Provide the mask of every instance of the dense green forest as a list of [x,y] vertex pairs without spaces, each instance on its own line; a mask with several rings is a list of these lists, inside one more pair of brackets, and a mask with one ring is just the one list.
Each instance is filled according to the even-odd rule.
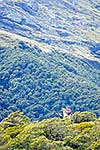
[[13,113],[12,113],[6,118],[0,122],[0,150],[51,150],[100,150],[100,118],[96,118],[96,115],[90,112],[75,112],[71,117],[71,119],[64,119],[58,118],[46,119],[41,121],[37,121],[31,122],[28,117],[24,116],[22,112],[15,112]]
[[8,44],[8,46],[2,45],[0,52],[0,100],[0,121],[12,112],[20,110],[33,120],[37,120],[40,119],[53,117],[57,115],[61,109],[67,105],[71,105],[72,110],[73,112],[78,111],[90,111],[95,112],[99,117],[100,113],[100,66],[97,62],[79,58],[63,52],[55,50],[47,53],[42,51],[39,47],[30,45],[25,42],[17,41],[18,45],[13,39]]

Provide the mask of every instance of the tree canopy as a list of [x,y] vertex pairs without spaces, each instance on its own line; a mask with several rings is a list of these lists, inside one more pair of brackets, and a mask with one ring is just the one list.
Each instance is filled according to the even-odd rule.
[[[100,118],[95,118],[95,120],[93,121],[88,121],[77,123],[73,123],[71,120],[67,119],[63,119],[57,118],[47,119],[40,121],[36,121],[32,122],[26,117],[21,113],[17,112],[11,114],[6,118],[2,121],[0,123],[0,150],[10,149],[11,150],[24,150],[22,149],[29,150],[56,150],[100,150]],[[12,121],[16,119],[16,123]],[[8,123],[8,126],[3,126]]]
[[71,106],[73,112],[78,111],[90,111],[95,112],[99,117],[100,113],[100,87],[99,89],[100,81],[100,69],[97,68],[88,61],[84,60],[63,52],[54,50],[54,51],[47,53],[41,51],[38,47],[34,46],[27,46],[23,48],[23,44],[27,44],[28,43],[18,41],[18,45],[11,47],[12,46],[1,48],[0,53],[0,111],[0,121],[12,112],[17,111],[22,111],[33,120],[40,120],[46,118],[54,117],[61,109],[67,105]]

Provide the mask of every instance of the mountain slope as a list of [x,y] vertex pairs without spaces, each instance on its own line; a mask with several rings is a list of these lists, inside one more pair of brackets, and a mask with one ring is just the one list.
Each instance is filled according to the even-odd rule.
[[0,87],[1,93],[0,100],[0,120],[7,116],[10,112],[18,110],[25,112],[28,116],[34,120],[52,117],[56,116],[59,111],[68,104],[71,105],[73,111],[92,111],[99,115],[100,115],[100,52],[99,54],[100,46],[100,16],[99,1],[86,0],[85,3],[83,0],[75,1],[70,1],[61,0],[57,1],[51,0],[47,1],[43,0],[23,0],[25,1],[17,0],[2,0],[0,3]]
[[19,35],[44,43],[46,43],[50,45],[59,46],[59,48],[62,48],[67,51],[70,51],[71,55],[73,53],[77,55],[90,58],[92,57],[95,59],[92,55],[94,53],[95,57],[99,57],[100,39],[100,13],[99,4],[100,4],[99,0],[94,1],[90,0],[86,0],[84,3],[84,0],[72,0],[74,1],[66,0],[57,0],[53,1],[53,0],[48,1],[42,0],[37,1],[33,0],[23,0],[25,1],[19,0],[16,1],[12,0],[6,0],[8,1],[3,0],[0,4],[0,29],[3,30],[18,34]]

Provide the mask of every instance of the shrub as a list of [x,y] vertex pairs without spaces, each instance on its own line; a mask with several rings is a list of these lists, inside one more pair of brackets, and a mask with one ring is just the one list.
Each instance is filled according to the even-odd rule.
[[86,122],[93,121],[97,119],[95,114],[91,112],[77,112],[73,114],[71,118],[72,122],[75,123]]

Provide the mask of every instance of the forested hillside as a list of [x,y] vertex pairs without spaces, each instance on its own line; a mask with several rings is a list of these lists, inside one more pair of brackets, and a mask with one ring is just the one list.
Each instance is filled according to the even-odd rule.
[[[90,110],[96,112],[98,116],[100,113],[100,71],[99,64],[93,62],[85,59],[83,60],[60,51],[56,51],[47,53],[43,52],[37,47],[27,47],[26,43],[20,42],[18,46],[13,48],[10,47],[6,48],[2,48],[0,52],[1,62],[1,69],[0,73],[1,77],[0,81],[1,93],[1,99],[0,104],[1,108],[0,115],[1,119],[7,116],[8,113],[19,110],[25,112],[30,118],[35,119],[41,119],[45,118],[54,117],[56,113],[60,112],[61,108],[67,105],[71,105],[73,112],[78,110],[83,111]],[[91,64],[94,63],[94,65]]]
[[79,113],[81,112],[75,112],[77,113],[73,114],[71,120],[57,118],[49,119],[41,120],[43,121],[30,122],[30,120],[20,112],[16,112],[11,114],[1,122],[0,123],[0,150],[8,150],[6,149],[15,150],[100,150],[100,118],[96,118],[95,114],[88,112],[89,113],[85,112]]
[[0,121],[12,112],[19,111],[23,112],[34,121],[39,119],[40,120],[57,116],[61,109],[67,105],[70,105],[73,113],[76,111],[90,111],[96,113],[97,116],[100,116],[100,5],[99,7],[100,1],[98,0],[37,0],[1,0],[0,3]]

